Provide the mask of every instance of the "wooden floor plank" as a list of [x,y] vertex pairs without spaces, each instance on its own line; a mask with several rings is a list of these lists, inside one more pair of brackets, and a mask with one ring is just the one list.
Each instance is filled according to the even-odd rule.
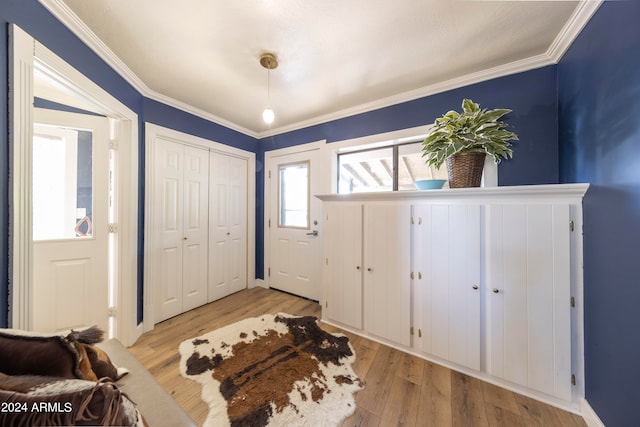
[[[342,427],[383,427],[399,425],[427,427],[458,426],[537,426],[586,427],[584,420],[578,416],[435,364],[326,324],[320,325],[328,331],[346,333],[356,354],[354,370],[365,383],[365,388],[356,394],[356,408],[354,414],[342,423]],[[255,287],[232,295],[157,324],[153,331],[144,334],[129,351],[141,362],[200,426],[205,420],[209,410],[200,398],[201,386],[179,374],[179,358],[178,347],[181,342],[249,317],[285,312],[294,315],[307,315],[321,318],[321,308],[317,303],[281,292]]]

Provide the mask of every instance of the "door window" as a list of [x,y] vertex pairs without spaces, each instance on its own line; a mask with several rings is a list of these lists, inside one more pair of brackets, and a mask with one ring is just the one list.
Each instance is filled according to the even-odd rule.
[[35,125],[33,140],[33,241],[84,238],[92,236],[93,192],[92,161],[92,132],[51,126]]
[[278,174],[279,202],[279,227],[302,228],[309,229],[309,161],[304,162],[280,165]]

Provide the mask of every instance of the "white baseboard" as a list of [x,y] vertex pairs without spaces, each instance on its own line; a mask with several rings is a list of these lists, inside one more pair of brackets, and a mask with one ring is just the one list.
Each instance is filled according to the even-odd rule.
[[251,287],[258,287],[256,286],[262,287],[266,289],[269,289],[269,287],[265,281],[264,279],[256,278],[255,281],[254,285]]
[[597,414],[591,406],[586,399],[582,399],[581,404],[581,412],[584,420],[588,427],[605,427],[605,424],[602,422]]

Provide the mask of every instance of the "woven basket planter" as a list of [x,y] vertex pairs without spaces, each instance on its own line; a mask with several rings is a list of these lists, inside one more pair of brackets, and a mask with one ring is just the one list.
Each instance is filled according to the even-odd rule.
[[486,153],[482,152],[465,152],[456,154],[446,159],[449,183],[450,188],[480,187]]

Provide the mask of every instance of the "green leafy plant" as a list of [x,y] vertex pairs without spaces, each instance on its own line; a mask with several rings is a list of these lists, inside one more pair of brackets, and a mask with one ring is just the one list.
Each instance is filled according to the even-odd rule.
[[484,152],[493,158],[496,163],[513,156],[510,141],[518,140],[516,133],[506,130],[507,124],[499,119],[513,110],[506,109],[480,109],[479,104],[465,98],[462,103],[463,112],[449,111],[441,117],[437,118],[422,144],[422,157],[426,157],[427,164],[439,168],[447,158],[455,154],[465,152]]

